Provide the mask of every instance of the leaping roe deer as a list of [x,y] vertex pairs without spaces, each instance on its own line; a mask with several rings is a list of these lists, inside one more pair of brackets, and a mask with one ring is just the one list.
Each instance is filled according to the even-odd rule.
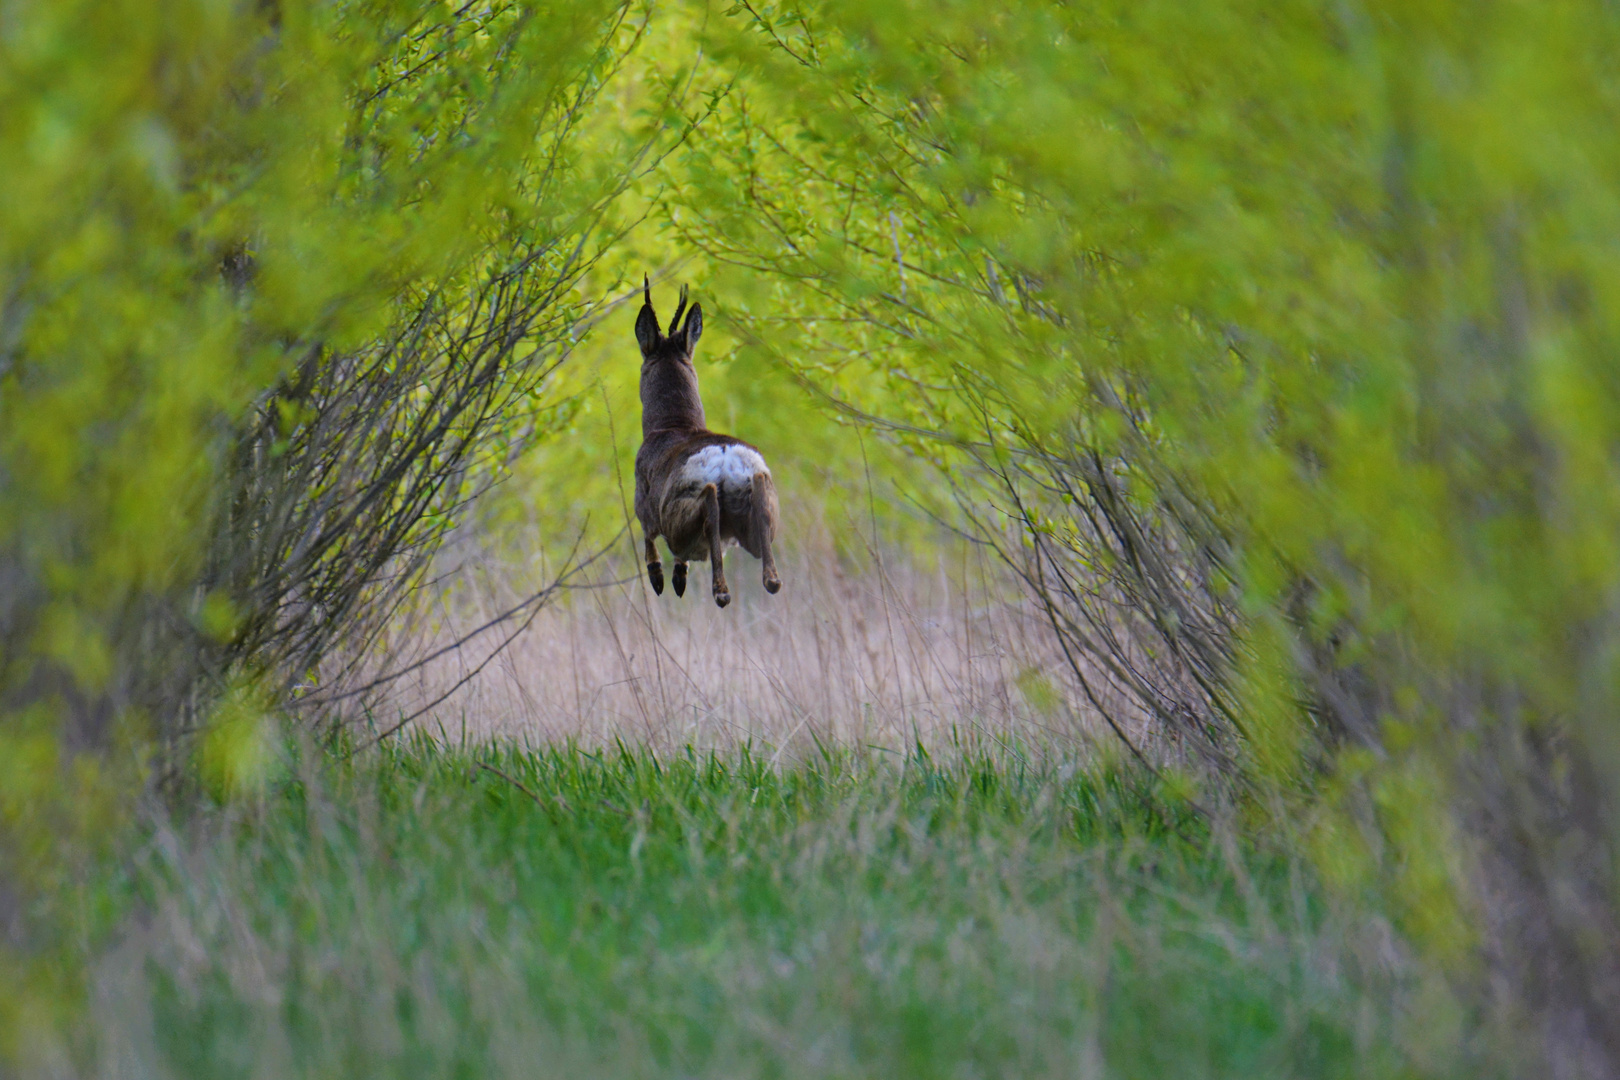
[[662,595],[664,580],[655,539],[662,535],[673,557],[672,583],[676,596],[684,596],[688,561],[709,558],[712,567],[714,600],[723,609],[731,600],[722,563],[724,546],[733,540],[763,563],[763,586],[774,595],[781,587],[771,547],[776,531],[778,502],[770,471],[758,449],[734,437],[708,431],[692,356],[703,329],[701,306],[695,304],[687,311],[687,292],[684,286],[667,336],[662,333],[650,297],[650,285],[644,278],[644,302],[634,328],[642,356],[640,379],[643,440],[636,457],[635,513],[643,529],[648,576],[655,593]]

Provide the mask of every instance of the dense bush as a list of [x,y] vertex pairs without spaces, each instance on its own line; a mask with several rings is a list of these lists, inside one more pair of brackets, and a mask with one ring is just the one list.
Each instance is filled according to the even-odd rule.
[[[364,642],[466,506],[548,422],[543,384],[589,310],[573,287],[615,234],[614,203],[681,125],[603,124],[592,102],[645,31],[645,16],[620,3],[470,5],[130,2],[0,5],[0,155],[8,178],[0,194],[0,906],[7,935],[0,952],[40,975],[40,904],[85,851],[108,837],[155,762],[171,777],[191,763],[189,736],[224,706],[200,760],[215,787],[242,781],[262,754],[262,710],[314,670],[337,640]],[[5,971],[0,1030],[6,1045],[38,1001],[26,974]]]
[[1620,212],[1613,55],[1620,23],[1605,5],[1085,3],[1011,10],[898,2],[754,7],[742,24],[718,23],[711,46],[743,73],[678,200],[680,237],[722,263],[777,277],[772,303],[729,313],[806,381],[957,471],[964,454],[986,483],[961,489],[973,525],[1025,574],[1097,705],[1158,732],[1157,762],[1197,764],[1207,790],[1300,815],[1328,871],[1346,885],[1382,888],[1411,932],[1541,1040],[1560,1075],[1620,1075],[1620,896],[1616,892],[1616,580],[1616,254],[1606,238]]

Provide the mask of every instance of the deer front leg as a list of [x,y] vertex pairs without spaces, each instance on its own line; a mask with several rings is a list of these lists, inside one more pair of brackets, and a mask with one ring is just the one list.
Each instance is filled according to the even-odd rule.
[[[648,576],[655,594],[661,595],[664,587],[662,568],[653,534],[644,531],[644,545]],[[678,585],[677,594],[681,590]]]
[[720,528],[720,509],[717,489],[714,484],[708,484],[702,489],[705,505],[706,527],[713,577],[713,593],[716,604],[723,609],[731,599],[724,575]]
[[672,566],[672,584],[674,592],[677,597],[684,596],[687,577],[687,562],[677,559]]

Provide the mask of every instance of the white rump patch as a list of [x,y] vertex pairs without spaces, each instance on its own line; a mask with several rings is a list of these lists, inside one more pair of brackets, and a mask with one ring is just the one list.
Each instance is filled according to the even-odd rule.
[[736,444],[708,446],[689,457],[683,466],[681,476],[683,481],[701,486],[711,483],[722,489],[748,487],[756,473],[769,472],[763,457],[751,448]]

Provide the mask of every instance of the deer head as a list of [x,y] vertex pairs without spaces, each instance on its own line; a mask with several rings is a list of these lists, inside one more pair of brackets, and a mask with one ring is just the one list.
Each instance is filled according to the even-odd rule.
[[678,305],[667,336],[662,333],[650,296],[650,283],[644,275],[644,303],[637,317],[635,335],[642,354],[640,381],[644,437],[658,431],[704,430],[706,422],[693,361],[693,352],[703,330],[701,306],[696,304],[687,309],[687,288],[682,286]]

